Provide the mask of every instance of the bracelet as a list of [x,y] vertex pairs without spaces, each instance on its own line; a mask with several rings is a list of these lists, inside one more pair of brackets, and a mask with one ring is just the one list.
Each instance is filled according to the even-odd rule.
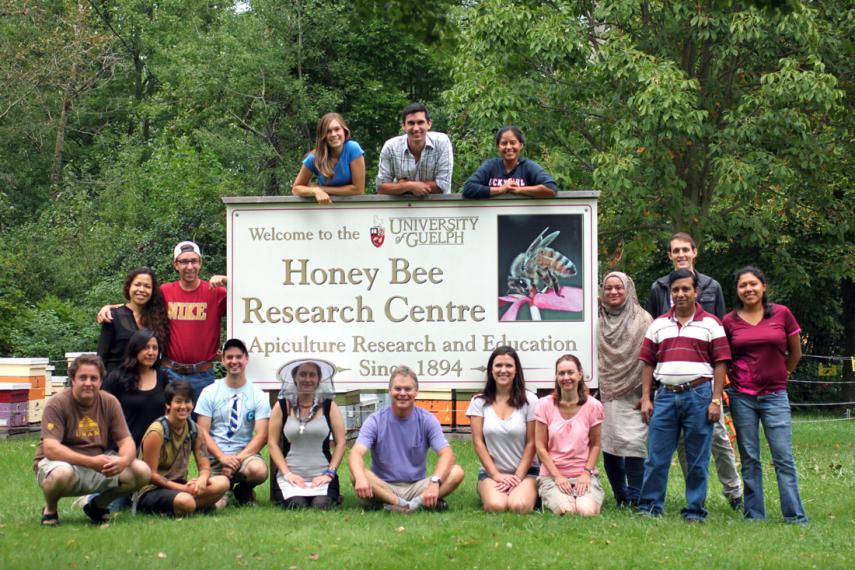
[[322,475],[326,475],[330,477],[331,478],[335,478],[336,474],[336,470],[331,468],[326,468],[322,473]]

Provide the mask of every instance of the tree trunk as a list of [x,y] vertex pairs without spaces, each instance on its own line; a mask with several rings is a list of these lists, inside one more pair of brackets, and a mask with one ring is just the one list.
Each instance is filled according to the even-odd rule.
[[63,97],[61,113],[56,133],[56,138],[51,177],[53,183],[57,185],[61,184],[63,177],[63,157],[65,134],[68,118],[68,113],[71,107],[72,101],[71,95],[67,89]]

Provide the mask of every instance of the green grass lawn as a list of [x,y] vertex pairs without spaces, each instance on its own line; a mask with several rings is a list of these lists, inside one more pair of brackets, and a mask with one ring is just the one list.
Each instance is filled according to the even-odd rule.
[[[452,441],[459,461],[467,471],[467,480],[450,499],[448,513],[419,513],[408,515],[361,511],[349,482],[344,484],[345,504],[341,512],[286,512],[263,501],[256,507],[230,508],[218,514],[185,519],[169,519],[120,513],[108,527],[96,528],[65,498],[60,503],[61,526],[50,530],[38,525],[42,499],[30,465],[37,441],[33,438],[0,441],[0,568],[220,568],[232,566],[292,568],[500,568],[581,566],[586,567],[822,568],[855,566],[855,421],[796,424],[795,444],[802,494],[811,523],[807,528],[782,524],[773,469],[765,468],[768,523],[747,523],[727,505],[717,481],[711,481],[707,506],[711,513],[705,525],[687,525],[679,518],[683,488],[679,467],[674,462],[664,518],[651,521],[615,508],[607,482],[602,482],[607,491],[603,515],[595,519],[559,518],[550,513],[523,515],[484,515],[474,489],[478,463],[470,442],[466,438]],[[267,498],[268,486],[263,486],[258,496]]]

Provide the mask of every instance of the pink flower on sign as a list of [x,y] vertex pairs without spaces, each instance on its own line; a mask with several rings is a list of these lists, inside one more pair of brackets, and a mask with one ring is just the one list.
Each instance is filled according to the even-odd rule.
[[562,286],[559,295],[553,290],[543,293],[537,293],[532,297],[519,294],[510,294],[498,298],[500,308],[510,304],[510,306],[501,317],[500,321],[516,321],[522,306],[529,305],[541,309],[564,312],[579,312],[583,310],[583,289],[575,287]]

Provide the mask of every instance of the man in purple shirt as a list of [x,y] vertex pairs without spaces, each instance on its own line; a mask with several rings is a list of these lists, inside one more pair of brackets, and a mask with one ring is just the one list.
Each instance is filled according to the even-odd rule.
[[[418,389],[417,375],[407,366],[397,366],[388,383],[391,405],[373,414],[365,421],[349,457],[349,464],[353,486],[359,498],[368,506],[383,505],[386,509],[399,512],[411,512],[423,507],[439,511],[448,509],[444,498],[452,493],[464,479],[464,471],[455,461],[455,456],[442,432],[439,422],[431,413],[415,406]],[[432,448],[439,458],[433,475],[427,478],[426,463],[428,447]],[[371,470],[365,468],[365,454],[370,450],[372,460]]]

